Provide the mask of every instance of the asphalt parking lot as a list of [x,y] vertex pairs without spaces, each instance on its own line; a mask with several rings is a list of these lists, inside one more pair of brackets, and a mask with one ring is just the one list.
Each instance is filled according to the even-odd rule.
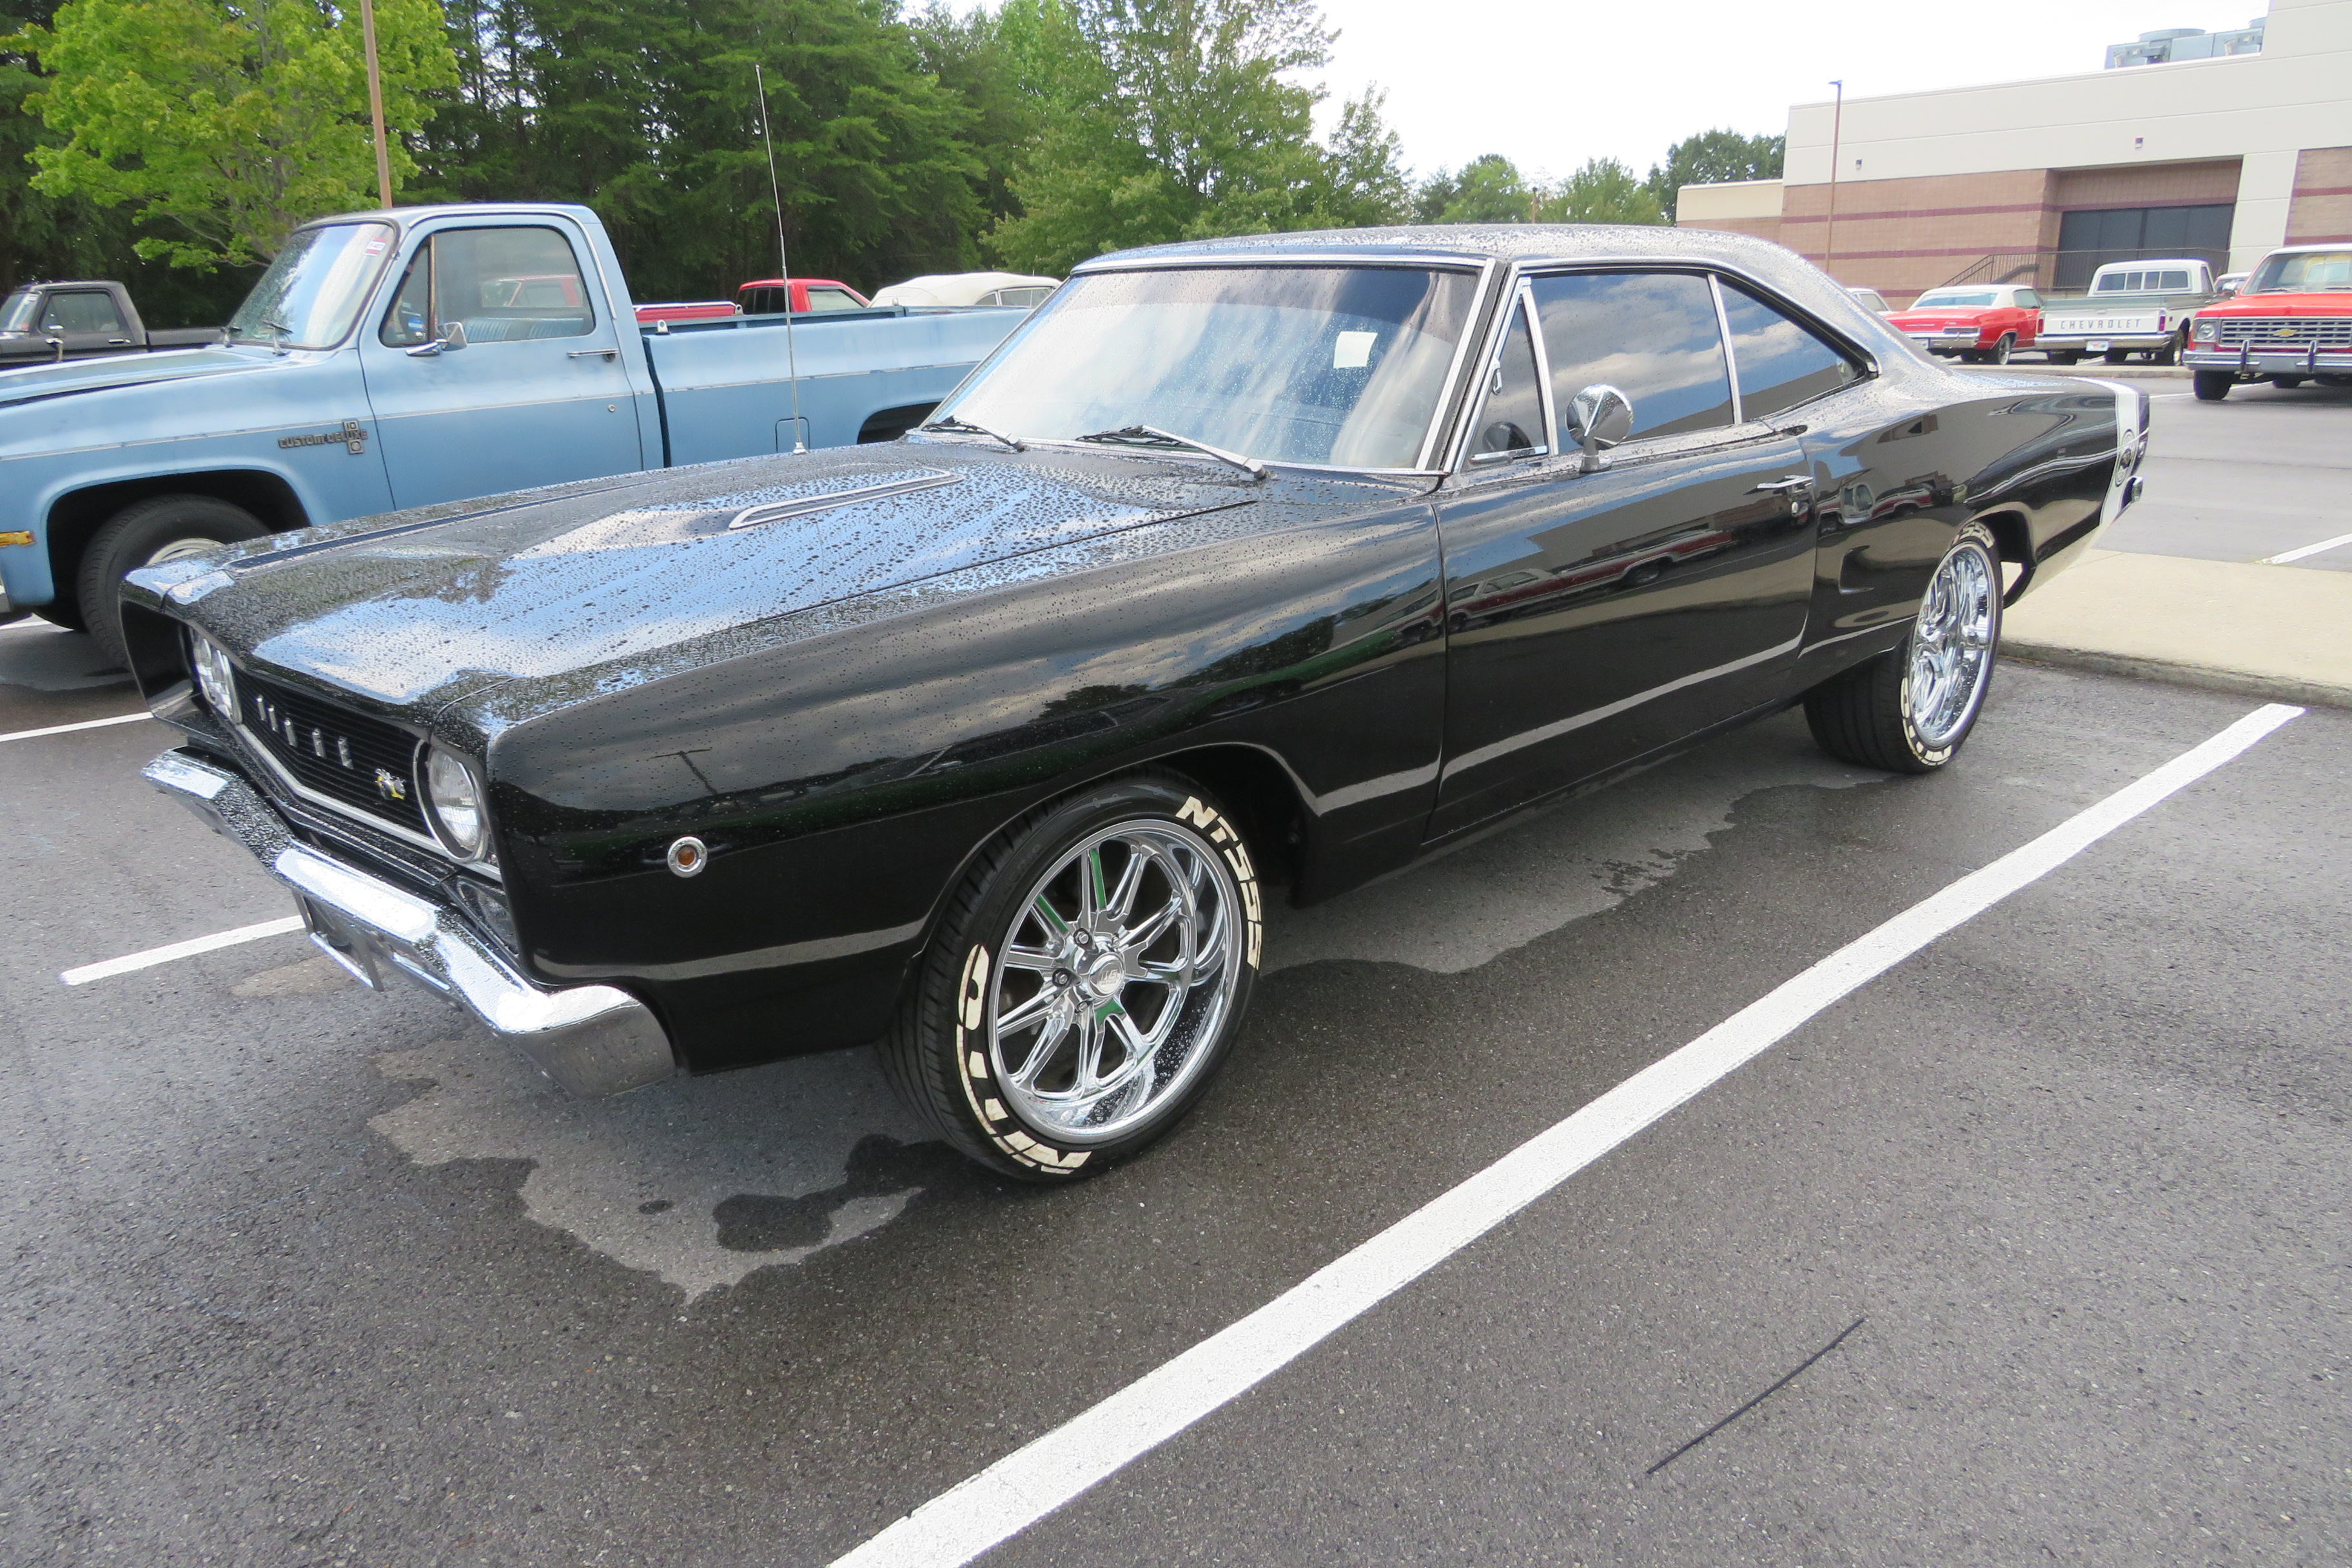
[[[248,1564],[821,1564],[1195,1345],[1822,959],[2246,717],[2257,700],[2011,665],[1969,750],[1942,775],[1895,781],[1829,762],[1786,715],[1328,907],[1276,915],[1248,1037],[1201,1113],[1160,1150],[1097,1181],[1050,1193],[1004,1187],[919,1141],[857,1052],[575,1103],[418,994],[366,994],[289,933],[67,986],[61,972],[288,913],[259,871],[137,779],[164,731],[142,721],[0,743],[11,942],[0,965],[0,1195],[8,1311],[0,1321],[0,1561]],[[2315,708],[1906,959],[1197,1424],[997,1548],[989,1563],[2334,1563],[2352,1560],[2352,1306],[2347,1271],[2352,847],[2341,807],[2352,714]],[[0,629],[0,735],[130,712],[136,701],[77,637],[23,623]],[[2210,429],[2161,403],[2158,430]]]
[[2218,560],[2284,560],[2279,563],[2311,569],[2352,571],[2352,530],[2342,499],[2352,456],[2343,442],[2347,416],[2352,416],[2352,388],[2239,386],[2222,403],[2198,403],[2184,378],[2140,381],[2154,401],[2147,498],[2105,535],[2103,548]]

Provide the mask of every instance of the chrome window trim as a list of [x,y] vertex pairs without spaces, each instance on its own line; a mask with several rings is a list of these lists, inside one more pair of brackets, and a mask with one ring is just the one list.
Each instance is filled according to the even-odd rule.
[[1491,269],[1499,258],[1452,252],[1412,253],[1347,251],[1322,252],[1280,252],[1191,256],[1143,255],[1119,258],[1097,258],[1081,263],[1072,270],[1071,278],[1095,272],[1120,270],[1176,270],[1228,267],[1273,268],[1300,266],[1325,267],[1336,265],[1361,268],[1376,267],[1423,269],[1436,268],[1465,271]]
[[[1489,473],[1502,471],[1500,466],[1553,456],[1559,446],[1549,387],[1549,363],[1541,343],[1540,328],[1527,278],[1518,278],[1499,313],[1500,328],[1491,353],[1482,363],[1464,435],[1463,463],[1465,470],[1474,467]],[[1510,321],[1523,311],[1528,323],[1538,380],[1539,417],[1543,420],[1546,438],[1543,444],[1526,451],[1481,454],[1467,451],[1469,433],[1475,430],[1495,392],[1494,380],[1507,345]]]
[[1455,405],[1457,388],[1474,341],[1479,337],[1478,324],[1482,311],[1486,309],[1489,289],[1499,274],[1507,275],[1510,269],[1491,256],[1483,264],[1469,311],[1452,363],[1448,367],[1424,441],[1418,454],[1416,472],[1439,474],[1444,470],[1437,462],[1437,448],[1443,444],[1446,422]]
[[1727,314],[1723,297],[1723,285],[1718,274],[1709,271],[1706,277],[1718,330],[1718,342],[1725,363],[1731,397],[1732,426],[1736,428],[1746,423],[1741,385],[1734,344],[1728,330]]

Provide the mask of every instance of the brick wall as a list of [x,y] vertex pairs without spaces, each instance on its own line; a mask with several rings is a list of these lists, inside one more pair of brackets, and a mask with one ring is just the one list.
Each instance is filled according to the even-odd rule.
[[2289,210],[2286,244],[2352,241],[2352,147],[2305,149],[2298,156],[2294,191]]
[[1825,184],[1787,185],[1779,239],[1817,263],[1823,263],[1828,245],[1835,245],[1829,269],[1846,285],[1874,288],[1899,305],[1990,253],[2034,251],[2055,241],[2047,171],[2032,170],[1887,180],[1841,180],[1837,185],[1834,234],[1830,222],[1830,186]]

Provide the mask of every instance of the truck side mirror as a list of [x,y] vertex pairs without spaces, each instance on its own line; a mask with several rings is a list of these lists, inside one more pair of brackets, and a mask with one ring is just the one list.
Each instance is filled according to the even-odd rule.
[[1633,410],[1629,398],[1619,389],[1604,383],[1583,387],[1570,401],[1567,420],[1567,433],[1583,451],[1578,472],[1593,473],[1607,466],[1603,452],[1627,439],[1633,428]]
[[410,357],[434,357],[443,353],[466,349],[468,343],[463,322],[452,321],[444,324],[441,334],[438,338],[405,351]]

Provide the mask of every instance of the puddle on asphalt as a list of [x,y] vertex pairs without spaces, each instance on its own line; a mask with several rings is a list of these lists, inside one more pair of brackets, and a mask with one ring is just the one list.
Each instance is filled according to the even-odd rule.
[[[677,1079],[608,1100],[574,1100],[514,1053],[471,1034],[379,1058],[385,1076],[433,1086],[369,1124],[421,1164],[483,1158],[532,1162],[520,1194],[529,1215],[626,1267],[653,1274],[694,1298],[769,1267],[793,1264],[889,1223],[954,1155],[932,1142],[892,1096],[869,1052],[855,1049],[701,1079]],[[1729,825],[1739,800],[1763,790],[1790,786],[1841,790],[1885,777],[1836,763],[1814,750],[1801,719],[1791,716],[1743,731],[1643,775],[1383,882],[1312,910],[1269,911],[1265,970],[1339,960],[1400,963],[1446,974],[1468,970],[1660,883]],[[311,976],[290,970],[258,977],[257,995],[306,990]]]

